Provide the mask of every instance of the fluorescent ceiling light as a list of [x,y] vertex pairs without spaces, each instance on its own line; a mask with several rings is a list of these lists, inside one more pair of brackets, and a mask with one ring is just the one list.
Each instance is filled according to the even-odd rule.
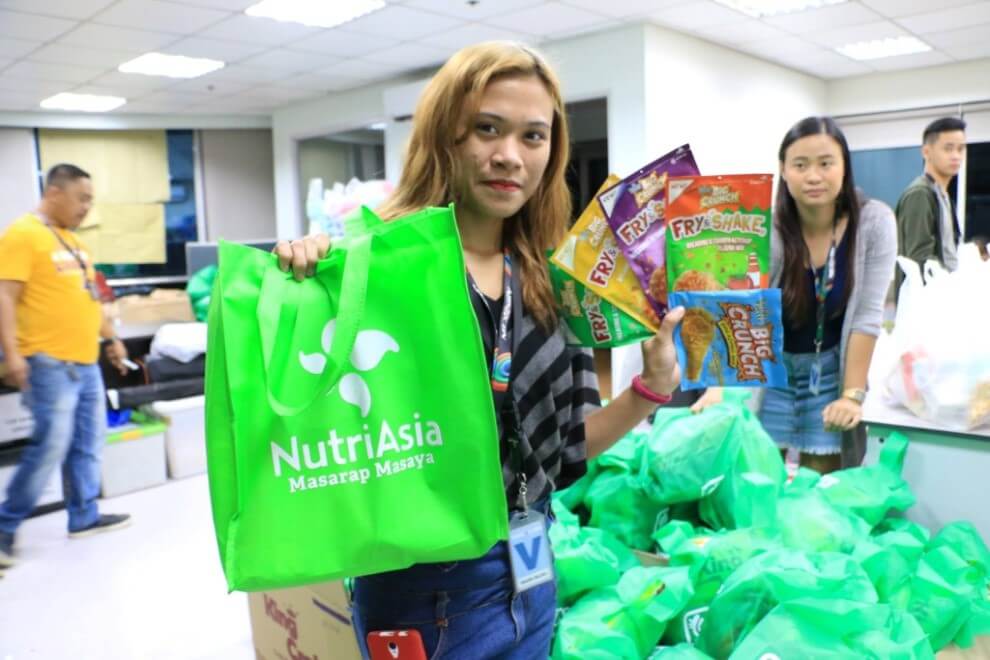
[[383,131],[386,129],[386,122],[378,122],[368,126],[368,130]]
[[60,93],[40,101],[40,106],[45,109],[90,112],[107,112],[126,104],[126,99],[122,97],[98,95],[67,93]]
[[717,3],[756,18],[799,12],[847,2],[849,0],[715,0]]
[[386,7],[384,0],[354,0],[338,1],[326,0],[264,0],[247,8],[245,14],[255,17],[268,18],[284,22],[300,23],[312,27],[332,28]]
[[122,64],[118,68],[119,72],[186,79],[198,77],[224,67],[225,63],[221,61],[203,58],[196,58],[177,55],[170,55],[154,52],[150,52]]
[[837,52],[853,59],[863,61],[926,52],[933,49],[915,37],[905,36],[896,38],[889,38],[880,40],[857,42],[836,48]]

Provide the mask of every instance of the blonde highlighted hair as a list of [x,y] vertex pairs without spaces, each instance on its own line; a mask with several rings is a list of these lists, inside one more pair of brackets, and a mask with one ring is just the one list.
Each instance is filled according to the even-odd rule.
[[450,58],[427,85],[415,110],[411,135],[404,155],[402,175],[396,190],[378,211],[387,220],[409,214],[428,206],[441,206],[457,201],[458,191],[451,187],[459,180],[456,150],[471,125],[470,119],[478,112],[482,94],[490,82],[505,76],[536,76],[542,81],[553,102],[554,110],[550,141],[550,157],[542,179],[532,196],[514,217],[506,219],[503,236],[504,243],[513,255],[515,272],[521,275],[523,303],[545,331],[551,332],[557,323],[556,307],[547,268],[546,251],[561,242],[571,216],[571,197],[564,177],[569,159],[569,136],[559,82],[542,56],[527,46],[511,42],[487,42],[465,48]]

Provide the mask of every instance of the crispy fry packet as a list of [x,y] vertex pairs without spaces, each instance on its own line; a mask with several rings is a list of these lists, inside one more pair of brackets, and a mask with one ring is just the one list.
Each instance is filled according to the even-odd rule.
[[667,291],[665,261],[665,219],[664,203],[668,177],[677,176],[698,175],[698,169],[689,146],[683,145],[632,174],[598,195],[598,201],[615,235],[617,245],[628,260],[658,320],[667,312]]
[[685,306],[685,317],[675,331],[674,339],[682,374],[681,389],[688,390],[717,386],[786,387],[788,379],[783,359],[783,329],[781,315],[781,293],[779,289],[761,289],[748,291],[716,291],[712,292],[688,291],[670,292],[670,307]]
[[[582,213],[561,244],[550,258],[551,262],[584,287],[621,310],[642,325],[654,331],[659,327],[659,319],[647,299],[627,261],[617,246],[598,201],[594,199]],[[619,181],[619,177],[613,174],[606,179],[599,192],[611,187]]]
[[667,219],[666,246],[667,281],[670,291],[747,290],[765,288],[769,285],[772,192],[773,176],[768,174],[673,177],[668,179],[666,215]]
[[645,340],[654,335],[654,331],[627,314],[566,273],[552,261],[549,265],[552,284],[559,312],[565,321],[567,344],[595,348],[611,348]]

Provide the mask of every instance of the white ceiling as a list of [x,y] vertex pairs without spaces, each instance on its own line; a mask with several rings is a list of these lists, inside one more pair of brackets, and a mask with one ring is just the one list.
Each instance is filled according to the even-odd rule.
[[[247,17],[242,11],[256,0],[0,0],[0,110],[37,110],[40,99],[64,91],[125,96],[129,102],[115,113],[268,114],[276,108],[440,63],[461,46],[489,39],[514,39],[536,44],[635,21],[649,21],[827,79],[990,57],[990,0],[857,0],[816,10],[757,20],[707,0],[481,0],[473,6],[464,0],[388,0],[387,8],[330,30]],[[193,80],[182,81],[116,72],[118,64],[151,50],[227,61],[225,69]],[[861,63],[837,54],[832,48],[852,42],[905,35],[917,36],[935,49],[928,53]]]

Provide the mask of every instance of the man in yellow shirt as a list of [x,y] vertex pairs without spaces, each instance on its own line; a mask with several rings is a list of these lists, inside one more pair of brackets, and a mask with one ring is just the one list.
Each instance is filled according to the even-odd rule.
[[106,353],[116,367],[125,372],[126,350],[103,315],[96,286],[92,259],[73,231],[81,224],[92,204],[92,185],[88,173],[73,165],[63,164],[53,167],[47,177],[43,198],[37,211],[18,218],[0,238],[0,345],[6,365],[5,382],[22,390],[25,405],[31,410],[35,423],[34,433],[8,486],[5,500],[0,505],[0,569],[13,564],[14,535],[19,524],[34,508],[56,465],[62,464],[70,538],[123,527],[131,521],[127,514],[99,514],[96,499],[100,490],[100,454],[104,442],[106,420],[104,387],[98,361],[101,337],[110,340]]

